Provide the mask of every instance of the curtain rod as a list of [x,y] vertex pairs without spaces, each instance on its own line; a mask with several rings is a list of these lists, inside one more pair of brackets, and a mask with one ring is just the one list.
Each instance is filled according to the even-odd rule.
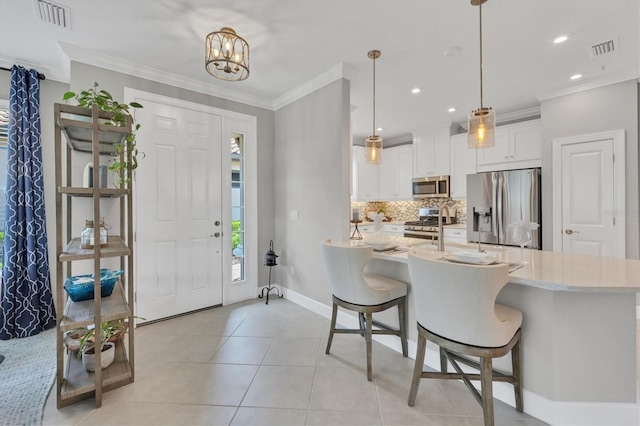
[[[46,78],[44,74],[37,72],[38,79],[41,80],[45,80]],[[9,71],[10,73],[11,69],[10,68],[2,67],[0,67],[0,70]]]

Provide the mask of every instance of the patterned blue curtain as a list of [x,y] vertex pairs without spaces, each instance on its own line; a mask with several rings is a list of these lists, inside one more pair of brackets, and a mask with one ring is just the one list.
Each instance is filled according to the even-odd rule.
[[2,273],[2,298],[0,304],[0,339],[5,340],[12,338],[30,336],[55,326],[56,318],[51,288],[46,236],[39,103],[39,79],[36,71],[13,66],[11,72],[8,137],[4,259]]

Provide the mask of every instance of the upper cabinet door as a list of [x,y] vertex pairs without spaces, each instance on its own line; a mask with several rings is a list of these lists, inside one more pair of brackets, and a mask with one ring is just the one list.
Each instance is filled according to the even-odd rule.
[[[373,201],[378,199],[379,173],[379,165],[367,164],[365,157],[365,148],[361,146],[353,146],[353,180],[352,199],[360,201]],[[385,160],[384,153],[383,155],[383,163]]]
[[541,126],[539,120],[537,120],[537,124],[531,124],[518,126],[514,126],[509,132],[509,136],[511,144],[511,161],[518,161],[537,160],[541,159],[541,142],[542,138],[541,133]]
[[379,166],[380,170],[379,182],[379,191],[378,195],[381,200],[407,200],[412,198],[412,194],[411,179],[412,181],[413,147],[410,145],[403,145],[384,149],[382,162]]
[[478,154],[478,172],[537,167],[541,167],[541,149],[542,141],[540,119],[508,125],[501,126],[496,129],[496,146],[492,148],[481,149]]
[[437,175],[448,175],[450,171],[449,166],[449,140],[451,131],[450,127],[444,127],[415,133],[414,138],[414,177],[423,177]]
[[413,148],[410,144],[397,148],[397,163],[398,167],[397,174],[397,198],[402,199],[412,199],[413,160]]
[[466,198],[466,181],[467,175],[476,173],[476,161],[477,149],[468,149],[468,138],[467,133],[451,136],[450,180],[450,185],[451,189],[450,196],[453,198]]

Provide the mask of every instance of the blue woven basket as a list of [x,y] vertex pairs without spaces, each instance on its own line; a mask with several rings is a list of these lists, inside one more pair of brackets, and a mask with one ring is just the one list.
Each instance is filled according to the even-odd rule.
[[[64,285],[64,288],[72,301],[76,302],[79,301],[94,299],[94,274],[89,274],[87,275],[80,275],[67,278]],[[100,272],[101,297],[107,297],[111,295],[118,278],[123,272],[122,270],[118,271],[112,271],[108,269],[101,269]]]

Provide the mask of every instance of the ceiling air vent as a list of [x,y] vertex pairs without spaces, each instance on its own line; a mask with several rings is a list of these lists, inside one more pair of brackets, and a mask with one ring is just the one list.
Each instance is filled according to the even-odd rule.
[[36,16],[44,22],[52,24],[62,28],[71,29],[70,14],[70,8],[65,6],[61,5],[45,0],[33,0]]
[[590,57],[597,57],[605,55],[613,54],[619,49],[618,42],[617,38],[614,38],[607,41],[600,43],[592,45],[590,49]]

